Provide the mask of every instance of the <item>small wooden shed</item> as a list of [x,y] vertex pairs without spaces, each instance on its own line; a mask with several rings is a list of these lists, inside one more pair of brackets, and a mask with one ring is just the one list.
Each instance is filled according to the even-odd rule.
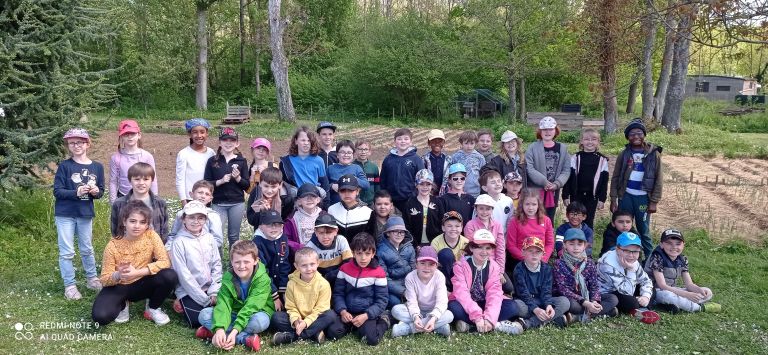
[[501,97],[489,89],[475,89],[470,92],[459,96],[456,100],[457,108],[463,118],[482,117],[494,117],[499,114],[503,113],[505,104]]
[[712,100],[716,100],[733,101],[737,95],[757,95],[758,88],[760,87],[755,79],[720,75],[689,75],[686,82],[685,97],[700,97]]

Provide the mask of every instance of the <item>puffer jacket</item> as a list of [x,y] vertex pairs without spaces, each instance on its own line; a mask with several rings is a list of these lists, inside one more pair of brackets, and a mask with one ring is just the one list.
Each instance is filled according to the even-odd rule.
[[[644,149],[644,155],[642,160],[644,171],[642,182],[642,190],[648,193],[648,197],[651,202],[657,203],[661,200],[662,194],[663,181],[661,155],[663,148],[652,144],[646,143]],[[612,201],[623,198],[632,170],[633,160],[629,143],[617,158],[611,178],[610,191],[609,195]]]
[[365,267],[360,267],[354,259],[342,265],[339,269],[335,283],[332,289],[332,302],[334,310],[340,314],[344,309],[353,315],[366,313],[369,319],[375,319],[383,313],[388,303],[387,279],[385,271],[380,267],[377,258],[372,258],[371,262]]
[[407,230],[405,236],[398,249],[394,247],[385,234],[381,234],[377,248],[377,256],[380,265],[387,274],[387,283],[389,292],[398,295],[403,295],[405,291],[405,278],[411,271],[415,269],[415,250],[413,246],[413,236]]
[[470,294],[470,289],[472,284],[473,276],[472,268],[469,264],[471,256],[467,256],[458,260],[454,265],[453,270],[454,275],[451,279],[453,290],[449,296],[449,300],[455,300],[459,302],[463,308],[468,313],[470,321],[474,322],[479,319],[485,319],[495,326],[498,320],[502,303],[506,298],[503,294],[500,276],[503,270],[492,260],[488,260],[489,276],[485,284],[486,298],[485,309],[481,308],[472,298]]
[[222,273],[222,265],[217,245],[210,232],[204,232],[197,238],[183,227],[177,234],[170,251],[172,264],[172,268],[176,271],[179,281],[175,291],[176,297],[180,299],[189,295],[198,305],[207,306],[210,300],[210,296],[216,295],[221,287]]
[[598,261],[598,268],[601,293],[608,293],[617,292],[624,295],[634,295],[636,286],[640,284],[640,296],[645,296],[651,298],[653,290],[653,284],[651,280],[638,262],[634,263],[631,268],[625,269],[619,262],[616,250],[611,250],[604,254]]

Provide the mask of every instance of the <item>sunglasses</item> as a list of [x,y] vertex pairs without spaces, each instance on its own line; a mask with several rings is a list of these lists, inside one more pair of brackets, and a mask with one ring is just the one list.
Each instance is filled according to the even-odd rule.
[[466,179],[467,178],[462,176],[460,177],[451,177],[452,181],[465,181]]

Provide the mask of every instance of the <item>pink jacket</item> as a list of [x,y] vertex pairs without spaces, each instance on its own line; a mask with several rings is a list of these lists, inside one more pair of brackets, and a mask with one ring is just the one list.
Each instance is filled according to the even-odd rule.
[[507,298],[503,294],[500,276],[502,271],[498,265],[492,260],[488,260],[489,274],[489,278],[485,284],[486,296],[485,309],[483,309],[471,298],[470,289],[472,282],[473,273],[466,256],[462,258],[454,264],[453,271],[454,275],[451,279],[453,290],[449,295],[449,300],[455,300],[459,302],[468,315],[470,320],[474,322],[480,319],[485,319],[495,326],[499,317],[502,301]]
[[473,241],[473,237],[476,230],[481,229],[487,229],[494,235],[496,242],[496,248],[494,254],[494,260],[502,270],[505,268],[506,250],[506,241],[502,227],[499,222],[492,220],[490,228],[486,228],[483,222],[478,218],[474,218],[468,222],[463,231],[465,237],[467,237],[469,241]]
[[551,221],[547,216],[543,216],[543,223],[536,223],[536,219],[528,219],[525,224],[521,224],[516,217],[510,218],[507,227],[506,237],[507,239],[507,249],[510,255],[517,260],[523,261],[522,251],[522,247],[524,239],[529,236],[535,236],[543,238],[545,248],[542,261],[546,263],[552,254],[555,244],[553,228]]

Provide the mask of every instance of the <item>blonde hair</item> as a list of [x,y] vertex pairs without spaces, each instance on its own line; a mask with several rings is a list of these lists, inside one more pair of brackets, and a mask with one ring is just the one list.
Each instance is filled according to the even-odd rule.
[[521,191],[517,208],[517,221],[522,225],[526,225],[528,218],[525,214],[524,207],[525,201],[530,198],[536,199],[538,206],[536,214],[537,225],[538,224],[544,223],[544,218],[548,218],[542,200],[541,200],[539,191],[530,189],[526,189]]
[[311,248],[307,247],[304,247],[296,251],[295,257],[294,259],[296,263],[298,263],[300,258],[307,257],[313,257],[317,260],[319,257],[317,251]]
[[584,148],[581,142],[585,137],[586,136],[591,134],[592,135],[596,136],[598,140],[598,144],[595,150],[595,151],[599,151],[600,145],[600,139],[601,139],[599,131],[596,130],[592,128],[587,128],[580,133],[579,141],[579,145],[578,146],[580,151],[583,151]]
[[238,240],[231,246],[230,255],[230,260],[232,260],[233,256],[236,254],[244,256],[249,255],[253,256],[254,261],[258,261],[258,249],[256,245],[253,241],[249,240]]
[[[518,156],[518,165],[524,165],[525,161],[523,149],[523,143],[522,139],[518,137],[513,140],[517,143],[516,155]],[[503,160],[505,164],[509,164],[511,161],[511,159],[504,148],[505,142],[499,142],[500,151],[499,157]]]

